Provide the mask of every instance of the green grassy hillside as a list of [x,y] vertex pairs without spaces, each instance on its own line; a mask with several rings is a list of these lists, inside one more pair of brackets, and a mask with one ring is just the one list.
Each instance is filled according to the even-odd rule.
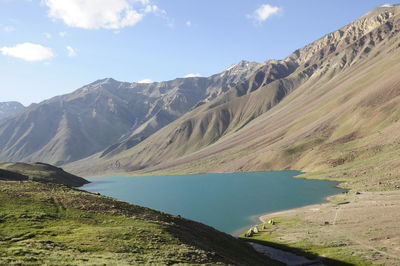
[[34,181],[54,183],[58,184],[62,184],[74,187],[78,187],[90,182],[80,177],[76,176],[64,171],[63,169],[48,164],[42,163],[0,163],[0,180],[2,177],[6,179],[12,176],[19,176],[19,180],[25,179]]
[[12,174],[7,178],[7,171],[1,171],[3,181],[0,179],[0,265],[128,265],[149,264],[162,265],[185,264],[251,265],[276,265],[276,263],[257,253],[243,242],[231,236],[199,223],[98,195],[82,191],[63,185],[46,182],[22,181],[7,181],[3,179],[15,179]]

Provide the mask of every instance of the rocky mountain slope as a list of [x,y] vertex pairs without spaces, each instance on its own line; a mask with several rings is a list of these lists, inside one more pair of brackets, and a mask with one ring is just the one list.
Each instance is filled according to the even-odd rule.
[[[270,60],[260,63],[242,61],[223,72],[207,78],[188,78],[149,84],[119,82],[112,79],[99,80],[67,95],[59,96],[30,107],[19,114],[0,122],[0,159],[11,161],[41,161],[62,165],[78,173],[92,175],[111,173],[188,173],[283,169],[289,168],[315,172],[324,171],[329,176],[358,175],[365,172],[371,176],[362,175],[369,183],[375,173],[371,164],[364,160],[374,155],[377,161],[386,160],[386,155],[397,152],[395,128],[397,121],[397,111],[398,81],[397,77],[399,50],[399,5],[377,7],[358,20],[296,51],[283,60]],[[397,174],[388,170],[382,178],[388,188],[394,186]],[[396,162],[384,162],[380,168],[391,169]],[[389,161],[398,157],[391,156]]]
[[[242,62],[222,73],[208,78],[182,78],[170,81],[147,84],[120,82],[110,79],[99,80],[81,88],[71,94],[55,97],[38,104],[31,105],[20,114],[4,121],[0,121],[0,159],[6,161],[42,161],[60,165],[86,157],[103,150],[113,144],[122,142],[129,147],[133,146],[146,138],[157,130],[178,118],[195,107],[211,100],[226,92],[231,87],[247,78],[247,73],[258,67],[258,63]],[[107,148],[109,152],[116,148],[119,144]]]
[[20,112],[25,108],[21,103],[13,101],[14,102],[0,102],[0,120],[10,117]]
[[[400,78],[397,74],[400,69],[400,7],[396,5],[377,8],[350,24],[297,51],[281,61],[267,61],[243,82],[214,100],[200,106],[157,132],[136,146],[120,150],[116,153],[95,155],[88,159],[68,166],[76,171],[87,174],[97,174],[107,172],[132,172],[136,174],[220,172],[280,169],[300,169],[313,172],[322,171],[335,178],[351,175],[356,177],[363,173],[363,178],[352,181],[367,187],[377,180],[389,189],[397,185],[399,173],[392,167],[398,163],[398,134]],[[383,168],[388,171],[375,176]],[[84,167],[91,164],[91,170]]]

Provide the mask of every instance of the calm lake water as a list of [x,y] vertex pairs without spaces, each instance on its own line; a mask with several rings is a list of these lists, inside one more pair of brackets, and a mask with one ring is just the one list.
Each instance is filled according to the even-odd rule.
[[224,232],[233,234],[239,230],[258,223],[257,216],[269,212],[278,211],[323,202],[326,197],[344,191],[335,187],[338,183],[329,181],[300,179],[292,177],[301,173],[296,171],[281,171],[277,172],[264,172],[221,174],[186,175],[172,176],[122,177],[110,177],[88,178],[91,183],[81,188],[91,192],[97,192],[121,200],[144,206],[204,223]]

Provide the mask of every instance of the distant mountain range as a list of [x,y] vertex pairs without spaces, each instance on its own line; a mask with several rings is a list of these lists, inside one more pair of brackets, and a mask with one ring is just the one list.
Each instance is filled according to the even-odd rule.
[[[400,6],[394,5],[376,8],[354,22],[294,52],[283,60],[271,60],[261,63],[243,61],[218,74],[205,78],[188,78],[149,84],[125,83],[109,79],[99,80],[67,95],[57,97],[28,108],[20,114],[0,123],[0,160],[42,161],[62,165],[76,173],[91,175],[110,173],[194,173],[286,169],[290,168],[308,171],[322,171],[335,169],[342,172],[351,164],[354,171],[373,169],[373,162],[364,161],[373,155],[378,160],[384,160],[388,150],[395,152],[399,150],[396,130],[400,116],[400,59]],[[400,159],[398,156],[387,158],[387,170]]]
[[22,104],[18,102],[13,101],[11,102],[0,102],[0,120],[10,117],[20,112],[25,108]]
[[5,121],[0,123],[0,160],[25,161],[42,161],[60,165],[90,156],[107,148],[106,153],[112,152],[121,142],[128,148],[132,147],[143,140],[156,131],[196,107],[215,99],[237,85],[247,80],[247,74],[257,67],[258,63],[242,62],[222,73],[208,78],[197,77],[191,78],[182,78],[171,81],[146,84],[119,82],[110,78],[99,80],[81,88],[70,94],[55,97],[40,103],[29,106],[25,111]]

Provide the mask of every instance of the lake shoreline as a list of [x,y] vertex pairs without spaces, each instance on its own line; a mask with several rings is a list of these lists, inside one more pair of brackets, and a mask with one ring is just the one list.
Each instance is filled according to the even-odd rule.
[[[340,186],[345,182],[341,181],[322,178],[307,178],[303,176],[308,173],[298,171],[302,173],[291,178],[310,180],[324,180],[329,181],[338,182],[335,188],[340,189],[344,189],[345,191],[325,197],[324,200],[319,203],[305,205],[300,207],[292,208],[271,212],[266,212],[260,215],[255,215],[250,218],[255,221],[256,224],[250,227],[243,228],[236,231],[232,233],[233,236],[238,237],[246,232],[254,226],[261,225],[258,223],[264,224],[268,222],[272,218],[284,215],[286,214],[295,213],[305,209],[319,209],[325,206],[330,203],[332,199],[344,193],[348,193],[351,189],[342,187]],[[293,170],[296,171],[298,170]]]
[[340,195],[346,192],[344,192],[333,195],[327,196],[324,200],[323,202],[319,203],[306,205],[301,207],[294,208],[278,211],[265,213],[261,215],[257,215],[257,220],[261,222],[262,223],[266,223],[272,218],[289,214],[295,213],[305,209],[316,210],[321,208],[325,206],[330,203],[331,203],[331,200],[339,195]]
[[92,178],[94,179],[108,177],[112,176],[132,178],[139,177],[147,177],[168,176],[185,176],[196,175],[219,174],[240,174],[253,173],[274,172],[278,172],[295,171],[301,173],[292,177],[297,178],[313,180],[320,180],[335,181],[339,182],[338,180],[330,179],[306,178],[301,175],[308,174],[300,170],[292,169],[287,170],[259,170],[255,171],[235,172],[206,172],[184,173],[153,172],[145,173],[139,173],[135,172],[131,173],[127,172],[112,172],[100,175],[83,175],[82,178]]
[[[320,203],[311,204],[300,207],[283,210],[279,211],[271,212],[267,212],[260,215],[257,215],[257,220],[263,224],[268,222],[271,218],[284,215],[285,214],[294,213],[304,209],[320,209],[320,208],[325,206],[330,203],[332,199],[344,193],[347,193],[351,190],[348,188],[346,188],[339,186],[345,182],[342,181],[334,180],[323,178],[310,178],[304,177],[308,173],[303,172],[299,175],[293,176],[293,178],[299,178],[309,180],[324,180],[335,181],[339,183],[335,186],[335,188],[340,189],[345,189],[345,191],[343,192],[332,195],[325,197],[323,201]],[[243,230],[242,234],[245,232]],[[247,230],[249,229],[248,227]]]
[[327,202],[309,205],[297,208],[282,211],[272,212],[259,216],[259,222],[266,223],[273,218],[275,225],[267,225],[268,230],[245,239],[259,243],[263,243],[267,246],[277,244],[285,247],[289,250],[315,254],[351,263],[357,265],[368,265],[372,263],[382,265],[400,265],[400,257],[398,252],[399,234],[400,226],[398,222],[400,218],[400,190],[392,190],[388,191],[360,192],[353,191],[346,193],[338,194],[327,197]]
[[[255,215],[251,216],[251,221],[252,219],[255,223],[253,226],[241,228],[233,232],[231,235],[235,237],[238,237],[248,231],[252,227],[267,223],[271,218],[279,217],[282,216],[295,213],[300,212],[306,209],[314,210],[322,208],[326,206],[330,203],[332,199],[347,192],[344,192],[332,195],[326,197],[323,202],[319,203],[311,204],[298,207],[271,212],[267,212],[260,215]],[[344,189],[337,186],[334,186],[341,189]]]

